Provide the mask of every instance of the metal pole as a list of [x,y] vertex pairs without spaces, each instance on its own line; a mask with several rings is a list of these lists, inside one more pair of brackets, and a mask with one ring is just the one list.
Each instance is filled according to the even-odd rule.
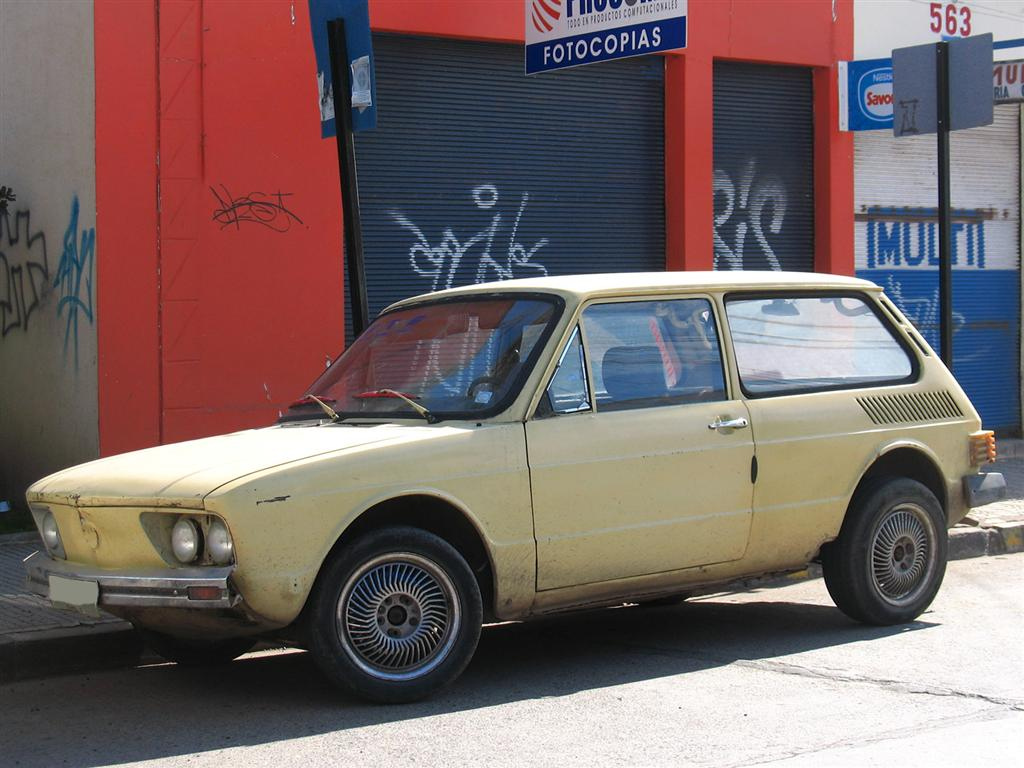
[[949,58],[947,42],[939,42],[937,46],[936,56],[937,64],[937,96],[938,124],[937,137],[938,159],[938,209],[939,271],[940,338],[940,354],[948,369],[953,370],[952,283],[951,242],[950,148]]
[[345,258],[348,275],[353,338],[358,337],[367,326],[369,321],[356,163],[351,111],[351,90],[344,20],[328,21],[328,37],[332,71],[334,108],[341,188],[343,216]]

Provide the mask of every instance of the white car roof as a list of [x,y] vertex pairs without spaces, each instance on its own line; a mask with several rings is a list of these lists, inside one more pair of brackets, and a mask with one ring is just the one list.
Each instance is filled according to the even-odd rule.
[[645,272],[590,274],[520,279],[485,283],[445,290],[396,302],[392,307],[429,298],[435,299],[484,293],[507,292],[557,293],[573,303],[595,297],[658,294],[679,290],[692,291],[706,291],[774,289],[818,289],[880,291],[879,287],[869,281],[851,277],[820,273],[768,271],[687,271],[683,272]]

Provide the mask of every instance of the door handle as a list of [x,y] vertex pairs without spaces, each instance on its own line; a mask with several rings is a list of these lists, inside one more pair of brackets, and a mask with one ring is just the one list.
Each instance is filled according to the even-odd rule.
[[749,423],[747,419],[743,417],[728,419],[723,419],[719,417],[707,426],[711,430],[720,430],[739,429],[748,427]]

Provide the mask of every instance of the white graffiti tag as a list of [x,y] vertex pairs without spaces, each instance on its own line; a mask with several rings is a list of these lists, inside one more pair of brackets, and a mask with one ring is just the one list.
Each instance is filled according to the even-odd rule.
[[[780,262],[768,241],[765,230],[765,217],[770,217],[767,222],[768,232],[778,234],[781,230],[787,207],[787,193],[781,180],[772,176],[766,176],[756,180],[757,159],[750,159],[743,170],[738,186],[725,171],[715,170],[713,178],[713,194],[716,199],[716,212],[714,216],[714,269],[744,269],[744,251],[748,230],[772,270],[781,270]],[[731,247],[722,235],[720,230],[735,217],[734,239]],[[724,197],[724,206],[719,210],[718,196]]]
[[[474,282],[479,283],[516,277],[548,275],[545,265],[532,260],[534,255],[549,242],[548,238],[539,239],[529,248],[517,242],[517,233],[529,200],[529,192],[523,192],[510,234],[504,260],[498,260],[493,256],[495,241],[501,228],[502,212],[495,211],[488,226],[463,241],[457,237],[451,227],[446,227],[438,244],[433,246],[420,227],[401,212],[393,211],[389,214],[398,224],[413,234],[416,240],[409,250],[410,264],[414,272],[433,281],[431,291],[449,288],[456,284],[456,275],[468,252],[479,245],[481,251],[476,265]],[[472,189],[471,196],[475,207],[480,210],[495,209],[499,199],[499,190],[493,184],[483,184]]]

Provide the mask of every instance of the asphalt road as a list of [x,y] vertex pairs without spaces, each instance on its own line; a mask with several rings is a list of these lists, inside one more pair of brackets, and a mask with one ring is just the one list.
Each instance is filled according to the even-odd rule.
[[953,562],[934,607],[916,623],[898,628],[868,628],[848,621],[832,607],[822,581],[795,583],[774,589],[704,598],[673,608],[624,608],[486,629],[474,662],[454,687],[432,701],[399,707],[366,706],[329,689],[303,652],[253,654],[215,671],[186,670],[167,665],[29,681],[0,687],[0,762],[5,766],[89,766],[125,764],[209,766],[432,765],[514,766],[531,765],[866,766],[1019,765],[1024,715],[1024,553]]

